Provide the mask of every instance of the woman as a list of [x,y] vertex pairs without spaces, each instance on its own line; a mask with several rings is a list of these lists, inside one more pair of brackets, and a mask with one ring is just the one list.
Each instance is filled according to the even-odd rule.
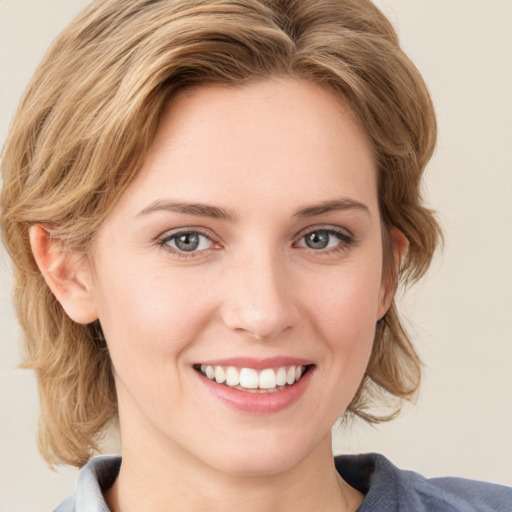
[[378,418],[370,406],[384,397],[411,398],[419,385],[419,361],[399,321],[393,300],[398,278],[417,280],[429,266],[440,232],[432,213],[421,204],[418,181],[435,145],[435,121],[430,99],[419,74],[398,47],[393,28],[372,4],[363,2],[142,2],[108,1],[92,5],[66,30],[42,63],[21,105],[3,157],[2,225],[6,242],[16,264],[18,314],[26,335],[28,365],[37,371],[42,402],[41,449],[48,462],[85,465],[107,423],[119,416],[123,459],[91,459],[80,475],[76,495],[57,510],[102,510],[235,508],[350,510],[425,509],[506,510],[510,505],[509,489],[457,480],[429,481],[400,471],[378,456],[332,460],[330,428],[339,415],[357,415],[371,422],[392,418],[393,412]]

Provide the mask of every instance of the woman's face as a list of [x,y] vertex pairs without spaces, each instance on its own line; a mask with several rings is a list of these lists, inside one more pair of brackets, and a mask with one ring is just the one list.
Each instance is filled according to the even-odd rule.
[[118,202],[102,227],[92,249],[91,302],[103,328],[113,362],[119,402],[123,451],[145,456],[148,450],[182,460],[193,460],[232,474],[259,475],[281,472],[329,446],[331,426],[346,409],[361,382],[370,354],[377,320],[385,313],[389,297],[382,275],[382,245],[376,183],[376,170],[371,146],[351,114],[335,97],[317,86],[302,81],[287,79],[262,81],[241,87],[202,87],[177,97],[165,112],[143,169]]

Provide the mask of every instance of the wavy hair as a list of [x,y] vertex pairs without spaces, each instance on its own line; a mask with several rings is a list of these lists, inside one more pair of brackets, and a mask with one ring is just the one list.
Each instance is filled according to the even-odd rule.
[[[302,78],[330,90],[348,104],[372,142],[377,159],[379,204],[383,225],[384,271],[389,278],[416,281],[426,272],[442,234],[432,212],[421,204],[420,179],[436,142],[436,121],[430,97],[419,72],[401,49],[393,26],[369,0],[206,0],[105,0],[92,2],[57,38],[33,76],[15,115],[2,157],[1,223],[3,239],[14,265],[16,311],[24,332],[25,366],[36,371],[41,403],[39,438],[40,451],[50,464],[83,465],[95,450],[107,423],[117,416],[117,402],[109,353],[98,323],[82,325],[70,320],[45,283],[31,252],[28,233],[32,223],[45,223],[68,251],[86,254],[103,221],[141,167],[165,106],[182,90],[207,84],[238,85],[271,77]],[[394,303],[377,326],[373,349],[365,377],[347,412],[373,422],[389,419],[398,412],[401,400],[413,397],[419,385],[421,363],[402,325]],[[393,275],[390,231],[393,226],[401,230],[410,242],[398,275]],[[379,416],[371,408],[385,397],[397,397],[396,409]]]

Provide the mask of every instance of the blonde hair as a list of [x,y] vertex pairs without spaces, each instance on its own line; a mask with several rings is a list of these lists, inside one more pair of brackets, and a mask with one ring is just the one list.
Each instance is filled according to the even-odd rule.
[[[300,0],[109,0],[93,2],[59,36],[38,68],[18,108],[2,157],[1,223],[4,242],[14,262],[16,310],[25,335],[26,366],[36,370],[41,400],[39,447],[47,462],[82,465],[96,449],[104,427],[117,413],[117,403],[109,354],[98,323],[80,325],[69,319],[45,283],[31,253],[27,230],[33,223],[44,223],[68,250],[85,254],[106,216],[141,167],[164,108],[179,91],[204,84],[240,85],[249,81],[278,76],[302,78],[326,88],[343,99],[355,113],[373,143],[378,164],[378,190],[383,225],[384,269],[393,280],[389,231],[394,226],[403,232],[410,243],[400,270],[402,280],[417,281],[428,268],[441,233],[431,211],[421,205],[420,178],[434,148],[436,136],[435,117],[429,94],[419,73],[400,48],[395,30],[381,12],[369,0],[322,0],[307,2]],[[412,398],[420,382],[420,362],[402,326],[394,303],[377,327],[372,356],[363,381],[347,412],[372,422],[390,419],[400,408],[378,417],[370,408],[385,396]]]

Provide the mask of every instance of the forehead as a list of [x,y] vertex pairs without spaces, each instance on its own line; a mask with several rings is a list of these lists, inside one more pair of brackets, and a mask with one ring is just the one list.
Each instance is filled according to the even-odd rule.
[[369,208],[376,207],[376,168],[371,143],[351,111],[340,99],[321,87],[301,80],[285,79],[272,79],[235,87],[219,86],[206,86],[187,91],[174,98],[163,113],[153,142],[142,169],[125,195],[134,202],[141,203],[154,200],[156,196],[169,196],[175,199],[212,203],[228,201],[236,209],[258,203],[260,208],[276,206],[276,200],[285,206],[288,201],[318,202],[343,196],[370,203]]

